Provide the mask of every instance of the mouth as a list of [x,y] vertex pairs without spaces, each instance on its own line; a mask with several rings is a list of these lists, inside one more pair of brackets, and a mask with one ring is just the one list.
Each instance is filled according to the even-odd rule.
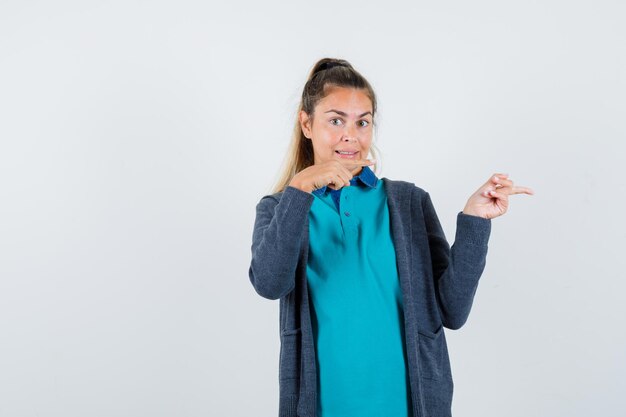
[[359,153],[359,151],[340,151],[336,150],[335,152],[340,158],[345,159],[356,159],[356,158]]

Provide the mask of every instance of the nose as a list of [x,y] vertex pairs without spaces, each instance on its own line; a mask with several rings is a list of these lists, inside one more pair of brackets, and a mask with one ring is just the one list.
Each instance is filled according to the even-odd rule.
[[356,141],[356,128],[352,127],[346,127],[344,134],[343,140],[346,141]]

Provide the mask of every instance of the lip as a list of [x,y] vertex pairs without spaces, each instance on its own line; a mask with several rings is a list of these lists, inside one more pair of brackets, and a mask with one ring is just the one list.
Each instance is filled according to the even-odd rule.
[[[339,158],[346,159],[356,159],[360,152],[355,150],[336,150],[335,153]],[[350,155],[346,155],[338,153],[339,151],[348,152],[355,152],[355,153]]]

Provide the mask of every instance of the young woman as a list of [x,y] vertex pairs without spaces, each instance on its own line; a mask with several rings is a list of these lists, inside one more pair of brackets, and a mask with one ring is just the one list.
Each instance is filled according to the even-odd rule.
[[249,277],[257,293],[268,299],[280,299],[279,416],[322,417],[450,417],[453,385],[444,329],[458,329],[466,322],[485,263],[492,219],[507,212],[509,194],[534,194],[530,188],[515,186],[505,173],[495,173],[471,196],[458,216],[455,243],[449,247],[428,192],[410,182],[377,177],[373,170],[372,130],[376,113],[376,97],[368,81],[345,60],[325,58],[315,63],[304,88],[284,173],[273,194],[261,197],[256,209]]

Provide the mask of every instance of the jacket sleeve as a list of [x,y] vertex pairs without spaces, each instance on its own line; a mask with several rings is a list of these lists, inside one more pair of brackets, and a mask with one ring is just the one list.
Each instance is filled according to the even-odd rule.
[[461,211],[457,215],[457,224],[455,240],[451,248],[449,246],[428,192],[425,192],[422,202],[423,210],[430,248],[437,300],[441,314],[443,325],[448,328],[456,330],[464,325],[469,315],[480,277],[486,264],[487,246],[491,228],[491,219],[465,214]]
[[278,299],[287,294],[295,287],[295,273],[298,262],[302,239],[308,225],[308,213],[314,199],[312,194],[291,186],[286,186],[279,201],[274,196],[263,196],[256,207],[256,216],[253,233],[251,250],[252,254],[249,270],[249,277],[252,284],[258,294],[269,299]]

